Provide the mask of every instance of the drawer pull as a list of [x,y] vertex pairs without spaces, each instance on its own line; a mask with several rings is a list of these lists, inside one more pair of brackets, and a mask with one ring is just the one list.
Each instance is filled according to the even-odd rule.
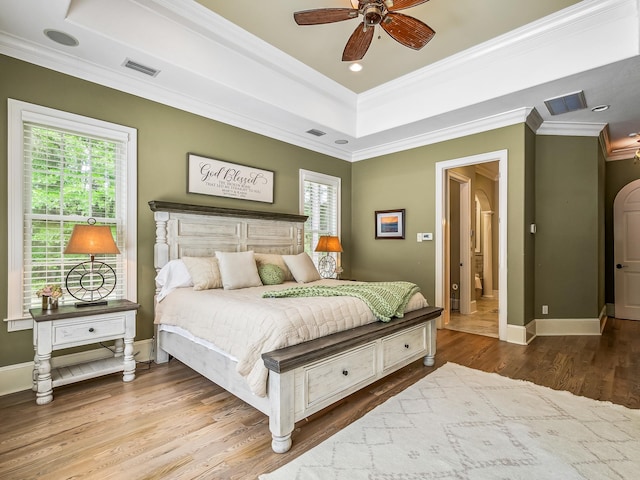
[[344,369],[342,372],[342,373],[344,376],[348,376],[349,373],[348,370]]
[[409,344],[405,344],[404,346],[407,350],[408,349],[410,348]]
[[94,332],[94,328],[92,327],[90,327],[89,330],[89,332],[93,333]]

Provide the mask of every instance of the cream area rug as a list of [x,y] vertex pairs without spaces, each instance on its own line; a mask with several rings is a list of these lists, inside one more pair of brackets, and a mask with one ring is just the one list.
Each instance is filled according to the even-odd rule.
[[512,480],[519,479],[640,479],[640,411],[577,396],[529,383],[448,363],[412,386],[384,403],[316,447],[272,473],[261,475],[259,480],[351,480],[488,479]]

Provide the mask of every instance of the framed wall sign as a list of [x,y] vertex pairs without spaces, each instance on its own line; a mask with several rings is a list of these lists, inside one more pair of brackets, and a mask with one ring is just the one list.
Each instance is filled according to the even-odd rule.
[[391,210],[375,211],[375,239],[405,239],[405,209],[398,209],[396,210]]
[[188,158],[188,193],[195,193],[270,203],[273,203],[274,181],[274,172],[270,171],[209,158],[189,153]]

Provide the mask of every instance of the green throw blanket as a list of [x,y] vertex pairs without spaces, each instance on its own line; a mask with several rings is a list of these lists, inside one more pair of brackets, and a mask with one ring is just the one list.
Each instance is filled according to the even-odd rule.
[[414,283],[398,281],[400,282],[380,282],[345,284],[334,286],[327,286],[323,285],[294,287],[282,290],[265,292],[262,298],[305,297],[351,296],[363,300],[372,311],[376,318],[384,322],[388,322],[394,317],[403,317],[405,308],[413,294],[420,291],[419,287]]

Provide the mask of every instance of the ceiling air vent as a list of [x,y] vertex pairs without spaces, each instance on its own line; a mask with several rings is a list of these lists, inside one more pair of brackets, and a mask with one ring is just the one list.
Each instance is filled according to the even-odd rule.
[[545,100],[544,102],[552,116],[579,110],[587,108],[587,105],[583,90],[576,92],[553,98]]
[[320,137],[326,134],[327,133],[316,129],[311,129],[306,132],[312,135]]
[[156,77],[160,72],[160,70],[152,68],[131,60],[127,58],[123,64],[123,66],[139,72],[149,76]]

